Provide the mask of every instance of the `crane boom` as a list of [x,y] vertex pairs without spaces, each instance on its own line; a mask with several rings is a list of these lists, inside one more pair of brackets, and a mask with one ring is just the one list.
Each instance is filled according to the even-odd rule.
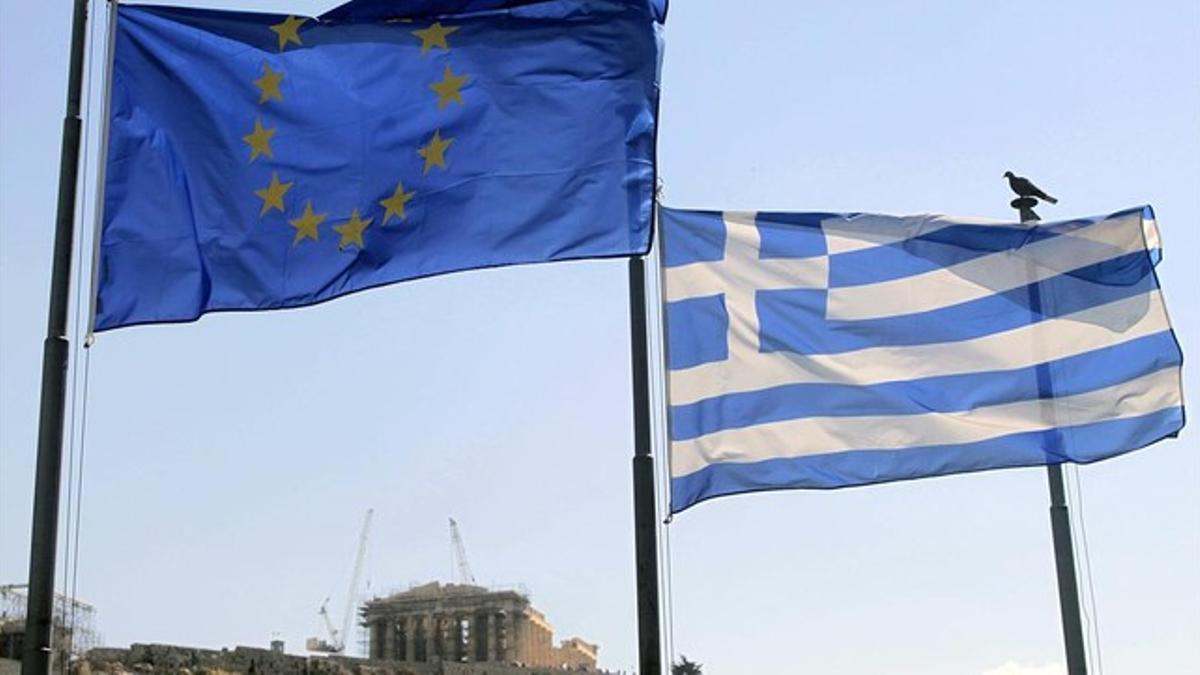
[[327,597],[322,604],[318,612],[322,618],[330,639],[329,645],[336,645],[338,641],[338,635],[337,630],[330,619],[327,607],[330,598]]
[[368,509],[365,514],[352,576],[346,598],[341,633],[336,637],[335,646],[338,652],[344,652],[358,592],[358,586],[362,571],[368,540],[370,527],[374,509]]
[[460,583],[465,583],[474,585],[476,581],[468,562],[463,542],[459,531],[457,522],[451,517],[449,521],[454,552],[458,570]]

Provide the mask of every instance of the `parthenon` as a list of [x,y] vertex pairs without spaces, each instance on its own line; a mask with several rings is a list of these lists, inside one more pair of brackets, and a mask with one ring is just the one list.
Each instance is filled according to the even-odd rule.
[[553,645],[553,629],[542,613],[533,608],[527,595],[512,590],[490,590],[480,586],[432,582],[400,593],[368,601],[361,610],[363,622],[368,627],[369,658],[416,663],[436,661],[504,663],[536,667],[592,670],[596,668],[598,646],[577,638],[566,639],[558,646]]

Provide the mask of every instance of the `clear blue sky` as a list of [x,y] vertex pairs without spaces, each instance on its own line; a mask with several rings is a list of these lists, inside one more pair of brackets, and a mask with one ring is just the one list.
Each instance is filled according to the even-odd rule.
[[[467,273],[382,288],[306,310],[208,317],[193,325],[137,328],[102,334],[92,354],[78,591],[95,606],[106,644],[154,641],[210,646],[266,643],[276,631],[293,650],[321,629],[316,609],[327,595],[340,608],[364,509],[376,508],[367,573],[373,593],[451,574],[447,515],[459,519],[475,574],[488,583],[525,583],[561,636],[580,635],[600,643],[603,666],[628,669],[635,660],[626,269],[621,261],[594,261]],[[1005,169],[1030,176],[1062,201],[1042,211],[1047,218],[1103,213],[1143,203],[1154,204],[1166,246],[1160,277],[1187,356],[1200,354],[1200,6],[1193,2],[926,3],[681,0],[673,5],[667,31],[659,156],[666,203],[677,207],[946,213],[1008,218]],[[1063,662],[1043,469],[1026,469],[830,492],[788,492],[716,500],[682,514],[670,528],[674,647],[717,673],[1057,674]],[[0,583],[25,580],[41,349],[44,330],[69,23],[68,4],[0,0]],[[1184,674],[1200,654],[1200,459],[1194,427],[1177,440],[1079,470],[1105,672]],[[258,10],[318,14],[333,3],[254,2]],[[1200,375],[1193,357],[1185,366],[1185,389],[1199,391]]]

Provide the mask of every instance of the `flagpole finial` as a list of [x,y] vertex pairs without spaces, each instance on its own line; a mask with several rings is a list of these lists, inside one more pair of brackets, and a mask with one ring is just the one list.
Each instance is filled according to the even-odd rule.
[[1036,222],[1042,220],[1032,208],[1038,204],[1038,199],[1031,197],[1018,197],[1010,202],[1011,207],[1018,210],[1021,222]]

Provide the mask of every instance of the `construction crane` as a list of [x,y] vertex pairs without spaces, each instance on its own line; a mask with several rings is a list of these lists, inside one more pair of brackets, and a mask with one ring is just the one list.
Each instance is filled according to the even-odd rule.
[[475,585],[476,581],[468,562],[463,542],[459,530],[457,522],[451,517],[449,521],[454,556],[457,567],[459,579],[460,583]]
[[326,597],[319,608],[318,613],[322,618],[326,631],[329,636],[329,641],[319,641],[319,643],[328,646],[324,649],[319,648],[313,651],[321,651],[338,652],[342,650],[337,647],[339,635],[330,618],[327,608],[330,598]]
[[346,646],[346,640],[350,630],[350,624],[353,618],[354,607],[358,592],[358,586],[362,571],[373,513],[373,509],[368,509],[364,517],[359,543],[342,618],[341,629],[335,627],[327,609],[330,598],[325,598],[317,612],[322,618],[329,637],[328,641],[315,638],[306,639],[306,648],[310,651],[333,653],[344,653]]

